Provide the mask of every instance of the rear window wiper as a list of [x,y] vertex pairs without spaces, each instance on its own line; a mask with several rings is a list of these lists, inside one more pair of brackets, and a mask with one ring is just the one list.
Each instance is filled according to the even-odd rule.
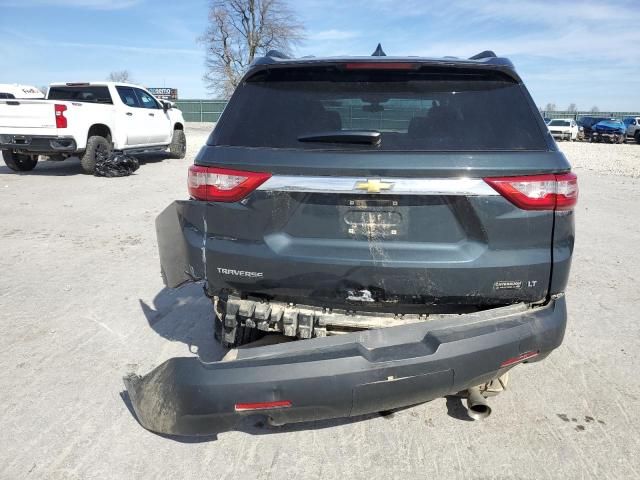
[[381,140],[381,132],[374,130],[337,130],[335,131],[328,131],[302,135],[298,137],[298,141],[303,142],[345,143],[378,145]]

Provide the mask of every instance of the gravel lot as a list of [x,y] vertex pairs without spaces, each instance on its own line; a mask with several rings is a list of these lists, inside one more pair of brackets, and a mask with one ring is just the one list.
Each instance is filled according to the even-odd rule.
[[123,401],[121,376],[131,368],[144,373],[171,356],[199,354],[209,360],[221,357],[223,351],[212,342],[212,316],[209,302],[193,284],[176,291],[164,290],[159,273],[154,217],[173,200],[186,197],[186,168],[205,139],[211,126],[193,125],[188,128],[189,155],[185,160],[147,158],[135,176],[114,180],[81,175],[78,160],[60,163],[44,162],[29,175],[17,175],[0,166],[0,320],[3,326],[0,341],[0,403],[4,406],[0,424],[0,478],[102,478],[346,479],[473,478],[638,478],[640,474],[640,367],[639,262],[637,252],[640,230],[640,145],[606,145],[560,143],[580,175],[581,197],[577,212],[577,243],[569,295],[570,322],[563,346],[544,362],[514,369],[510,390],[493,400],[493,416],[484,423],[467,422],[460,402],[442,399],[386,417],[318,422],[272,430],[248,423],[239,431],[220,434],[217,439],[178,441],[153,434],[140,427]]

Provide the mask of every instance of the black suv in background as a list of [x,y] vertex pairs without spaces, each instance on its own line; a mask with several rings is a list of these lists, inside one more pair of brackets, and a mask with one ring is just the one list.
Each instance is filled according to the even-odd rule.
[[491,411],[483,397],[502,388],[505,373],[519,363],[541,360],[562,343],[566,322],[565,291],[574,243],[574,208],[577,198],[577,179],[557,147],[511,62],[488,51],[468,59],[399,57],[312,58],[290,59],[274,52],[254,63],[238,86],[220,120],[189,170],[189,200],[175,201],[156,219],[162,274],[169,288],[200,280],[214,303],[217,335],[224,346],[235,347],[272,333],[298,341],[233,350],[223,362],[205,363],[196,358],[172,358],[145,376],[129,375],[124,380],[141,425],[156,432],[185,435],[211,433],[232,427],[241,416],[260,414],[275,424],[367,414],[417,404],[456,392],[468,397],[469,414],[478,419]]

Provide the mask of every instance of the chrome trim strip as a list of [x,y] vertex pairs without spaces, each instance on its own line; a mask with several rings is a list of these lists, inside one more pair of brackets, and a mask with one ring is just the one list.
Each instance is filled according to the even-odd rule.
[[[464,196],[495,196],[500,194],[481,179],[461,177],[455,178],[421,178],[363,177],[333,177],[311,176],[287,176],[275,175],[258,187],[258,190],[271,191],[297,192],[330,193],[378,194],[387,195],[392,194],[413,195],[441,195]],[[376,181],[385,184],[391,184],[388,189],[382,189],[378,191],[371,191],[356,188],[356,185],[369,182]]]

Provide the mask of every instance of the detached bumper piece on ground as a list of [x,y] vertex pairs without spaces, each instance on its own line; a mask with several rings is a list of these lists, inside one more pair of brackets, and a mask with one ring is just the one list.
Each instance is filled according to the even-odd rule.
[[145,376],[128,375],[124,381],[138,419],[145,428],[158,433],[176,435],[209,435],[232,429],[245,415],[265,415],[274,425],[342,417],[351,417],[418,404],[474,387],[496,378],[518,363],[542,359],[562,342],[566,321],[565,300],[561,296],[540,307],[531,308],[521,304],[482,312],[395,327],[249,349],[239,349],[235,361],[204,363],[195,357],[170,359]]

